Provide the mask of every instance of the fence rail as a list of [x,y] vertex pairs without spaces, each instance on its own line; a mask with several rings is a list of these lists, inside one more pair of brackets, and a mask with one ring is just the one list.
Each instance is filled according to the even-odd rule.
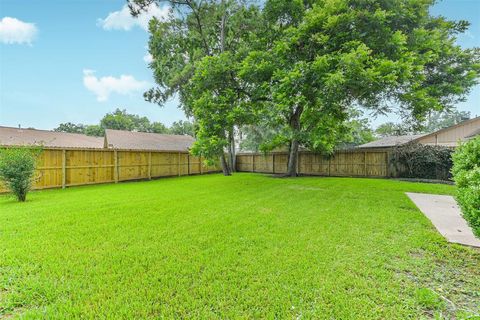
[[[34,189],[39,189],[71,186],[144,179],[173,176],[193,175],[219,171],[218,166],[205,166],[201,158],[192,156],[186,152],[143,151],[121,150],[79,149],[45,149],[40,156],[35,177]],[[0,184],[0,192],[6,191]]]
[[[385,177],[389,176],[389,155],[387,151],[350,151],[338,151],[330,157],[326,157],[322,155],[310,152],[300,152],[298,157],[297,166],[297,172],[300,174],[330,176],[350,176],[373,177]],[[287,172],[288,153],[269,153],[265,154],[261,153],[238,154],[236,160],[236,165],[237,171],[244,172],[279,173],[279,174]]]

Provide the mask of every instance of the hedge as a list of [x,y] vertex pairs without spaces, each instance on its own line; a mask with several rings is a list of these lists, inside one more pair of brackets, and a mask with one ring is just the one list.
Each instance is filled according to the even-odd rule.
[[440,180],[450,180],[451,176],[450,172],[452,165],[452,149],[444,146],[423,145],[418,143],[410,143],[398,146],[393,149],[392,157],[390,160],[396,169],[398,177],[403,178],[429,179]]
[[452,171],[453,177],[458,189],[457,194],[457,200],[462,210],[464,217],[472,227],[474,233],[480,237],[480,136],[475,138],[460,146],[453,155],[453,164]]

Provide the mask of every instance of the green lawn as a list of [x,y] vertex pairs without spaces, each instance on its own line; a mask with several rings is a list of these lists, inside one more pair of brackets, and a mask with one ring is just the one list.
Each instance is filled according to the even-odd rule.
[[450,317],[466,317],[480,311],[480,251],[447,243],[406,196],[405,191],[454,194],[453,186],[369,179],[307,177],[292,179],[283,179],[251,174],[236,174],[230,178],[217,175],[185,177],[152,181],[79,187],[63,190],[47,190],[30,193],[27,203],[18,203],[5,196],[0,196],[0,317],[51,318],[253,318],[398,319],[440,316]]

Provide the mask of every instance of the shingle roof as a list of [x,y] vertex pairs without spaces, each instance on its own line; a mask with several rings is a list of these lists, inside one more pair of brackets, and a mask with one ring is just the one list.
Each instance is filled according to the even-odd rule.
[[364,144],[357,147],[358,148],[373,148],[390,147],[405,144],[411,141],[421,137],[425,135],[426,134],[420,134],[418,135],[411,135],[391,136],[385,137],[381,139]]
[[138,132],[134,132],[118,130],[106,129],[105,132],[108,148],[120,149],[143,150],[172,151],[188,151],[195,140],[193,137],[186,135],[178,135],[162,134]]
[[7,146],[41,145],[45,147],[58,148],[103,148],[104,142],[104,138],[88,136],[87,135],[52,131],[31,129],[24,129],[0,126],[0,145]]

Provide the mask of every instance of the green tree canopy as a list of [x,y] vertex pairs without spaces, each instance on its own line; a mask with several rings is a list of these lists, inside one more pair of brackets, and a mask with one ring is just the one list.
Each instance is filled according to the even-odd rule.
[[[430,15],[430,8],[435,0],[268,0],[252,6],[241,1],[188,0],[184,1],[166,1],[172,9],[170,17],[164,21],[151,20],[149,48],[154,60],[151,64],[158,87],[146,92],[146,99],[162,104],[177,93],[186,115],[193,116],[198,128],[194,152],[211,159],[223,153],[226,147],[231,152],[235,126],[264,124],[268,127],[278,129],[268,145],[273,148],[278,144],[288,143],[290,151],[288,165],[288,175],[296,175],[296,163],[300,144],[314,151],[332,152],[349,131],[350,108],[364,108],[373,113],[386,113],[396,110],[403,118],[423,122],[431,111],[441,111],[462,100],[477,80],[480,67],[478,49],[463,49],[456,44],[456,36],[467,29],[468,23],[464,21],[452,21]],[[134,14],[154,3],[165,2],[158,0],[130,0],[131,8]]]
[[181,121],[177,121],[173,122],[169,129],[170,134],[185,135],[189,135],[193,137],[195,137],[195,128],[194,124],[188,121],[187,121],[179,120]]
[[100,120],[100,126],[105,129],[111,129],[132,131],[149,132],[151,127],[150,122],[147,117],[141,117],[137,115],[127,113],[125,109],[121,110],[122,109],[117,108],[114,112],[108,113]]
[[270,0],[266,2],[264,9],[264,27],[277,32],[273,42],[265,41],[264,49],[251,51],[245,61],[240,74],[251,83],[254,94],[265,97],[269,101],[267,115],[270,121],[287,126],[290,143],[288,175],[295,175],[298,148],[301,143],[313,150],[328,152],[332,151],[345,129],[345,122],[348,118],[347,110],[352,106],[359,106],[378,113],[391,111],[395,107],[402,116],[423,120],[430,110],[442,110],[462,99],[476,81],[480,69],[478,49],[463,49],[455,43],[456,35],[466,30],[469,23],[448,21],[444,18],[431,16],[428,10],[434,1],[386,0],[364,1],[360,0],[311,1]]
[[59,132],[75,133],[79,133],[83,134],[85,131],[85,126],[82,124],[76,124],[69,122],[65,122],[67,123],[61,123],[58,127],[54,129],[54,131]]
[[412,134],[412,130],[406,125],[401,123],[387,122],[380,125],[376,128],[375,133],[378,137],[382,137],[395,136]]
[[[129,0],[130,8],[134,15],[154,4],[168,3],[171,9],[169,18],[161,21],[154,18],[150,23],[150,32],[149,49],[154,61],[149,65],[153,70],[155,80],[158,86],[146,92],[145,96],[147,100],[162,105],[169,99],[178,94],[180,105],[188,116],[193,116],[198,127],[196,134],[197,140],[191,151],[211,160],[220,157],[224,173],[228,175],[234,167],[235,135],[235,126],[243,123],[246,118],[240,115],[246,110],[242,105],[245,99],[244,90],[236,73],[238,62],[249,52],[250,37],[255,36],[255,31],[258,23],[259,9],[242,1],[230,0],[215,1],[211,0],[162,1],[158,0]],[[229,153],[229,163],[224,157],[225,148]]]
[[427,118],[425,126],[423,130],[425,132],[432,132],[448,127],[455,125],[466,120],[470,119],[471,115],[469,111],[459,111],[455,109],[451,110],[448,110],[444,112],[432,112]]

